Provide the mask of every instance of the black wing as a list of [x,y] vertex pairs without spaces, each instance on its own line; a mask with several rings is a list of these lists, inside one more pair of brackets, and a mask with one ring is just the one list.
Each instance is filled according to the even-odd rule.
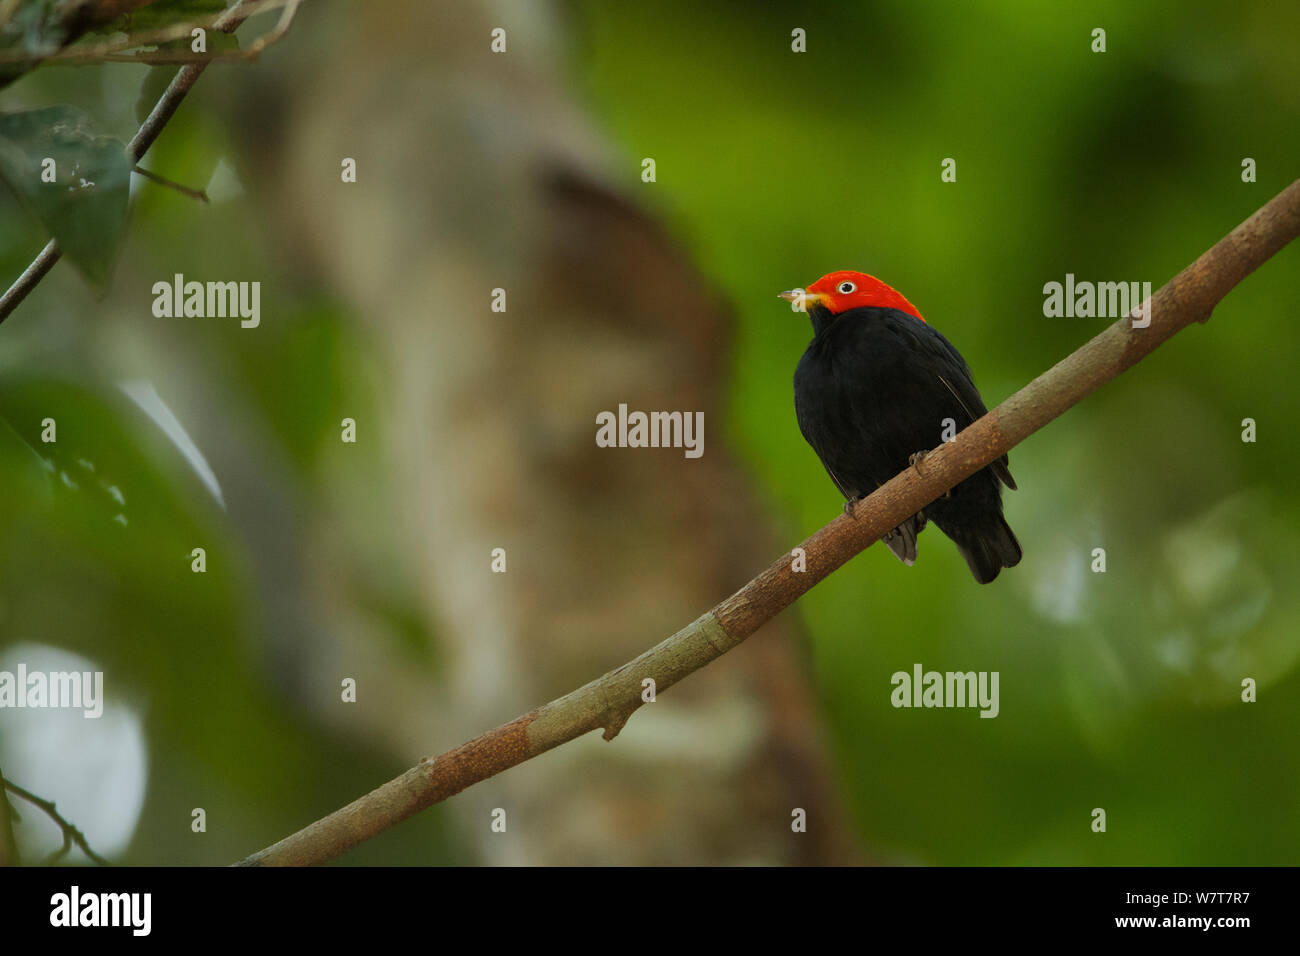
[[[986,413],[987,409],[974,384],[972,374],[964,359],[942,334],[922,323],[925,333],[919,333],[918,338],[922,348],[932,352],[936,358],[944,359],[948,367],[937,375],[939,380],[962,408],[967,418],[965,425],[969,425]],[[1008,488],[1015,490],[1017,486],[1009,470],[1009,458],[1005,455],[989,464],[989,468]]]

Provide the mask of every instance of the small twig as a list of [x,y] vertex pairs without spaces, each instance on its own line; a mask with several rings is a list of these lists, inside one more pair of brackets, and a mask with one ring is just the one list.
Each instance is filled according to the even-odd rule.
[[151,181],[176,191],[190,198],[201,201],[205,204],[211,202],[205,191],[185,186],[168,179],[135,164],[131,170]]
[[76,826],[59,814],[53,801],[45,800],[4,778],[0,777],[4,789],[37,807],[47,814],[62,831],[63,839],[62,848],[54,852],[44,861],[46,865],[56,862],[64,857],[74,844],[92,861],[101,866],[110,866],[109,861],[97,854],[89,845],[85,837]]
[[[152,144],[179,107],[184,98],[207,66],[206,62],[188,64],[179,70],[127,147],[128,155],[133,163],[137,163]],[[56,240],[51,239],[36,258],[0,299],[0,323],[2,323],[39,283],[59,259],[61,254]],[[224,32],[233,32],[249,15],[249,9],[256,5],[250,0],[242,0],[239,4],[224,13],[213,26]]]
[[0,299],[0,324],[19,305],[60,259],[61,253],[56,240],[50,239],[37,256]]
[[286,35],[291,25],[301,0],[288,0],[279,20],[274,28],[266,34],[255,39],[246,50],[250,59],[255,59],[268,46],[278,41]]

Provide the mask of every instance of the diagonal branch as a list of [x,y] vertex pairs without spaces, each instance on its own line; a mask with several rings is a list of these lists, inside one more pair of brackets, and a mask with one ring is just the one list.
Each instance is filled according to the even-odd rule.
[[[136,164],[160,134],[198,78],[207,67],[207,62],[194,62],[181,67],[151,112],[127,146],[127,151],[132,163]],[[57,241],[52,238],[33,261],[0,299],[0,324],[5,320],[55,265],[61,256]],[[250,0],[242,0],[222,15],[213,27],[227,33],[233,32],[253,13],[257,11],[257,5]]]
[[733,595],[662,643],[591,683],[437,757],[429,758],[345,807],[241,861],[240,865],[309,865],[327,861],[414,814],[500,772],[600,727],[610,741],[642,703],[642,680],[653,679],[659,692],[733,648],[816,584],[890,530],[1133,365],[1190,323],[1207,321],[1214,307],[1238,282],[1300,234],[1300,183],[1298,179],[1155,293],[1150,301],[1149,326],[1134,329],[1129,316],[1116,322],[925,458],[924,476],[909,467],[855,507],[853,516],[841,515],[799,545],[806,555],[806,571],[794,571],[790,556],[782,556]]

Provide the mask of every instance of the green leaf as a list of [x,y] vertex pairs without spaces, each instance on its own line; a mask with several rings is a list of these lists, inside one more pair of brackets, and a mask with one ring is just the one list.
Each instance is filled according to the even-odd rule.
[[160,0],[122,16],[104,28],[106,32],[121,32],[131,35],[157,31],[179,23],[207,20],[225,9],[228,5],[222,0]]
[[0,115],[0,176],[59,243],[61,249],[95,287],[101,290],[107,285],[125,232],[132,164],[122,141],[95,133],[88,115],[73,107],[62,106]]

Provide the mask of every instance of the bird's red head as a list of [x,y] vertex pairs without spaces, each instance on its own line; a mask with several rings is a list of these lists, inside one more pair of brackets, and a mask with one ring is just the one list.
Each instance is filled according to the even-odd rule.
[[818,307],[824,308],[834,315],[856,308],[869,307],[897,309],[924,321],[919,311],[899,292],[872,276],[853,271],[837,271],[825,275],[803,290],[796,290],[780,293],[780,297],[799,305],[802,311],[809,312]]

